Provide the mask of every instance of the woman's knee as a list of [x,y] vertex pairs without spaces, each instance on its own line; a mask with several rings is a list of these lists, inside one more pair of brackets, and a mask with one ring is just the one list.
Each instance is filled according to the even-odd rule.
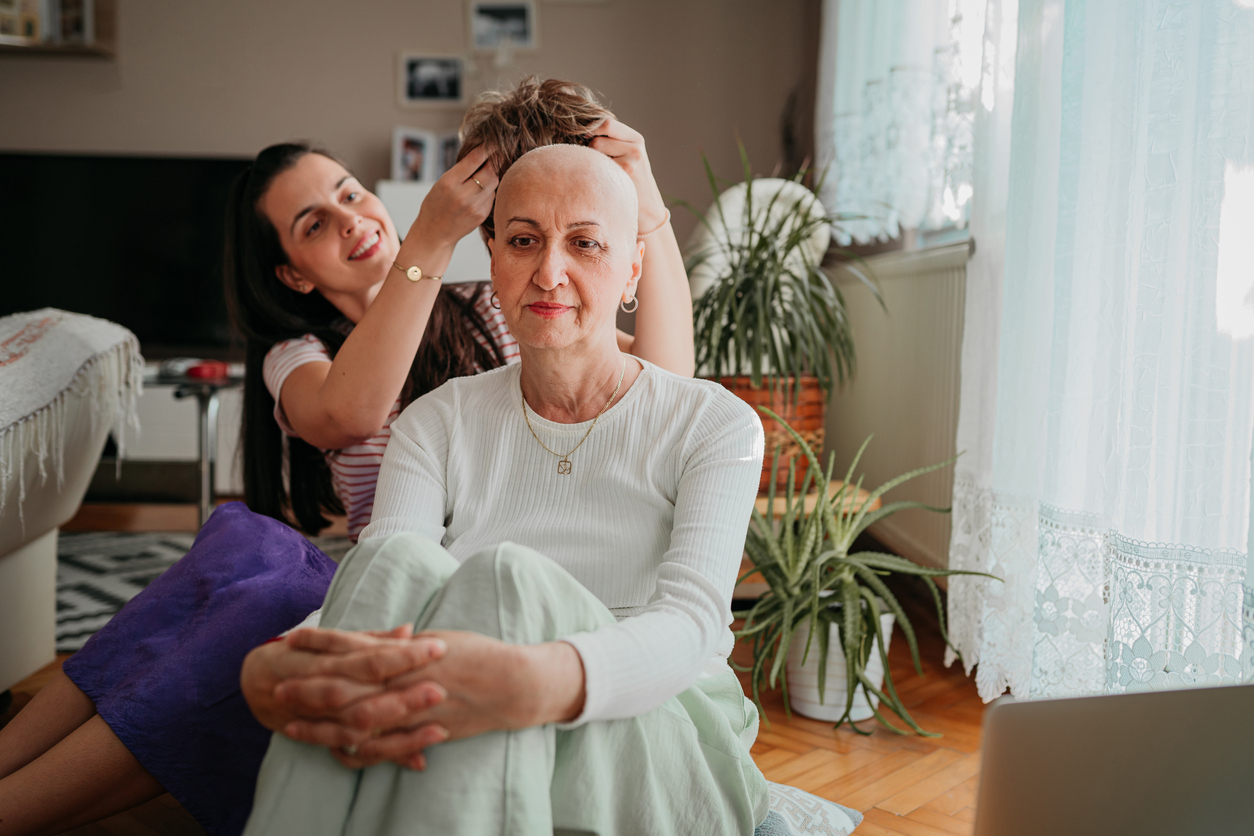
[[505,583],[516,583],[540,575],[547,575],[553,573],[567,574],[557,563],[534,549],[506,541],[472,556],[468,562],[475,561],[486,565],[490,564],[498,577]]
[[341,562],[337,577],[355,578],[371,572],[382,575],[395,574],[436,578],[443,582],[459,567],[456,561],[438,544],[427,538],[413,533],[403,532],[380,539],[366,541],[355,546],[347,553]]
[[[467,559],[446,584],[442,594],[443,604],[453,609],[472,608],[482,612],[485,627],[477,630],[516,643],[533,643],[552,640],[574,633],[614,623],[614,618],[600,601],[561,566],[535,550],[509,542],[483,550]],[[487,627],[487,621],[493,622],[492,628]],[[490,607],[494,612],[483,612]]]
[[530,548],[507,541],[480,551],[466,560],[449,583],[472,585],[478,587],[491,586],[498,596],[538,604],[555,595],[588,593],[569,573],[548,557]]
[[345,558],[331,583],[324,605],[322,625],[344,629],[385,629],[418,618],[431,598],[457,570],[458,563],[441,547],[429,539],[413,534],[404,533],[358,545]]

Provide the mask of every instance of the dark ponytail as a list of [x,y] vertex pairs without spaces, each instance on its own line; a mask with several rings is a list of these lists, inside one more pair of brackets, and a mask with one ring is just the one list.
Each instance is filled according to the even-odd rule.
[[[322,452],[299,438],[287,438],[285,457],[283,436],[273,416],[275,402],[263,381],[263,361],[275,343],[309,334],[316,336],[334,358],[346,338],[342,314],[319,293],[300,294],[277,280],[276,267],[289,262],[275,229],[257,206],[276,176],[295,165],[305,154],[316,153],[335,159],[330,154],[305,144],[280,144],[264,149],[234,183],[227,210],[224,266],[226,295],[233,322],[246,341],[246,366],[242,428],[245,501],[252,511],[289,522],[288,510],[299,528],[314,534],[331,523],[322,513],[344,514],[344,507],[332,488],[330,469]],[[473,303],[484,287],[480,284],[444,289],[439,293],[401,394],[402,406],[453,378],[500,366],[505,360]],[[489,351],[474,337],[475,331],[492,347]]]

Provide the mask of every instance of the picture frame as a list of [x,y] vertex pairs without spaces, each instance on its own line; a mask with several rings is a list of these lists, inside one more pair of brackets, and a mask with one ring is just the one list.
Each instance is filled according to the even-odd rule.
[[441,172],[437,136],[431,132],[407,127],[396,127],[393,132],[391,163],[391,179],[397,181],[435,181]]
[[457,162],[457,156],[461,146],[461,140],[457,131],[441,134],[436,137],[436,158],[438,162],[441,175],[449,170]]
[[539,49],[538,14],[535,0],[468,0],[468,28],[471,50],[479,52],[524,51]]
[[59,27],[58,40],[63,43],[90,44],[95,40],[95,27],[94,0],[58,0],[59,16]]
[[403,107],[459,107],[465,105],[467,97],[467,60],[461,55],[441,55],[425,53],[401,53],[398,58],[398,102]]
[[0,38],[2,43],[24,44],[27,40],[21,36],[20,16],[21,12],[17,0],[0,0]]

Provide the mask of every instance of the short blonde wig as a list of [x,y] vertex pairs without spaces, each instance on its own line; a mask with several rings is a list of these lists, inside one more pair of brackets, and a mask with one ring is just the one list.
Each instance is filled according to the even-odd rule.
[[[462,144],[458,156],[458,161],[475,148],[486,147],[489,151],[488,163],[500,178],[524,154],[538,147],[560,143],[586,145],[590,142],[589,130],[614,114],[602,104],[591,89],[572,82],[554,79],[542,80],[530,76],[510,92],[492,91],[481,94],[463,119],[460,131]],[[493,217],[491,213],[481,227],[485,240],[494,236]]]

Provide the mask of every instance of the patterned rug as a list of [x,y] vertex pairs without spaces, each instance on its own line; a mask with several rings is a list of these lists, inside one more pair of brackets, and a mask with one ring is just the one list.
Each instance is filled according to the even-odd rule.
[[[57,604],[56,653],[74,653],[127,602],[186,553],[196,537],[192,533],[62,533],[58,539]],[[337,562],[352,545],[345,537],[318,537],[311,541]]]

